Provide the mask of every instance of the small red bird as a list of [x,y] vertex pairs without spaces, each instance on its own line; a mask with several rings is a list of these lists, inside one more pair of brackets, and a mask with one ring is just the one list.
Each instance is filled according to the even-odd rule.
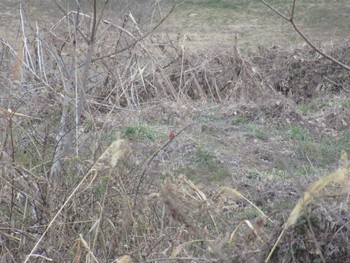
[[171,130],[168,135],[169,140],[172,140],[175,136],[176,133],[175,130]]

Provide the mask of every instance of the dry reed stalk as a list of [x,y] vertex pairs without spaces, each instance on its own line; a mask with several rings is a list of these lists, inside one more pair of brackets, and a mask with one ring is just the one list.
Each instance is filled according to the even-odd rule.
[[204,235],[200,228],[197,225],[191,216],[191,208],[189,207],[190,203],[185,198],[182,191],[178,190],[176,186],[168,180],[166,180],[163,188],[161,192],[161,196],[164,203],[169,210],[172,218],[179,223],[183,224],[191,230],[195,236],[199,237],[204,240]]
[[8,117],[11,118],[14,116],[18,117],[22,117],[32,119],[41,120],[41,118],[34,117],[20,113],[16,112],[12,112],[12,110],[11,109],[7,109],[0,107],[0,115],[3,115]]
[[190,245],[196,243],[201,243],[204,241],[202,240],[192,240],[187,242],[186,242],[179,245],[173,248],[173,249],[171,253],[169,258],[172,259],[176,259],[179,254],[185,247],[185,246]]
[[249,220],[244,220],[240,222],[233,231],[230,236],[229,240],[229,244],[232,244],[232,242],[236,233],[240,226],[243,226],[241,225],[245,224],[251,229],[254,234],[260,241],[264,242],[264,239],[261,237],[260,236],[257,231]]
[[91,256],[93,260],[90,261],[90,259],[89,261],[87,256],[87,262],[93,262],[91,263],[95,262],[99,263],[98,259],[95,256],[90,248],[88,244],[83,237],[82,234],[79,234],[79,237],[81,242],[86,249],[87,249],[89,256]]
[[73,263],[80,263],[81,261],[82,251],[81,247],[82,241],[81,243],[80,239],[76,239],[72,245],[69,249],[68,251],[73,254],[74,252],[74,256]]
[[228,187],[221,187],[219,190],[219,195],[226,196],[237,197],[243,199],[256,209],[261,215],[267,219],[272,223],[274,223],[272,219],[271,219],[260,209],[252,202],[244,196],[238,191],[232,188]]
[[[287,229],[294,225],[298,219],[302,214],[304,210],[307,206],[316,196],[322,194],[319,192],[328,185],[332,183],[339,183],[337,184],[346,183],[343,185],[347,185],[346,182],[348,181],[349,169],[349,163],[347,153],[343,150],[340,157],[340,164],[339,169],[334,172],[327,175],[317,181],[310,186],[309,190],[305,192],[302,198],[300,198],[298,202],[290,214],[287,221],[284,226],[279,236],[273,246],[270,252],[265,261],[265,263],[269,262],[278,244],[282,238]],[[350,191],[347,188],[346,191]]]
[[12,68],[11,75],[11,80],[15,82],[20,82],[22,73],[22,69],[23,53],[23,45],[21,41],[21,45],[22,44],[19,48],[19,50],[17,53],[15,58],[15,62]]
[[131,257],[128,255],[124,255],[120,257],[116,260],[116,262],[121,263],[131,263],[133,262]]
[[24,263],[28,262],[42,241],[44,237],[48,232],[51,227],[63,210],[72,199],[73,197],[81,187],[85,181],[89,178],[91,174],[96,175],[90,180],[89,185],[90,185],[97,175],[96,170],[97,167],[101,161],[105,160],[109,161],[111,166],[115,165],[119,158],[123,155],[124,151],[122,147],[123,141],[124,140],[118,139],[112,143],[102,154],[98,159],[92,166],[84,176],[79,183],[68,197],[66,201],[63,204],[58,210],[49,223],[47,227],[30,252],[25,258]]

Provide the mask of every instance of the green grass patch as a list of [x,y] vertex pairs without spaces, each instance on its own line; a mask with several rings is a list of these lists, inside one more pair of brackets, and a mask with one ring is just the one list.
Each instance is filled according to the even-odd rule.
[[339,158],[341,150],[344,150],[349,153],[350,151],[350,132],[344,134],[339,138],[325,138],[318,142],[314,141],[305,141],[301,143],[295,145],[295,151],[301,158],[310,160],[314,166],[322,168],[333,167],[338,163]]
[[305,166],[300,167],[297,172],[299,174],[302,176],[308,176],[314,173],[315,173],[315,169],[311,166],[307,166],[303,165]]
[[321,100],[314,100],[308,104],[301,104],[299,108],[302,115],[305,116],[309,116],[314,113],[318,112],[327,106],[328,106],[328,102]]
[[196,112],[194,113],[192,118],[198,122],[203,123],[210,123],[210,122],[222,120],[222,114],[221,116],[219,112],[220,108],[218,107],[216,107],[212,109],[211,108],[210,112]]
[[263,141],[267,141],[269,139],[270,135],[270,134],[265,128],[265,127],[255,124],[251,124],[247,126],[246,134],[249,136],[254,137],[258,139]]
[[293,140],[303,141],[307,141],[311,139],[307,131],[301,127],[299,126],[292,126],[290,130],[290,135]]
[[[222,9],[236,9],[240,8],[245,7],[248,5],[249,5],[249,1],[242,0],[240,1],[222,0],[207,0],[205,1],[201,1],[196,3],[196,5],[207,8]],[[190,2],[195,2],[193,1],[187,1]]]
[[231,176],[229,169],[224,164],[220,163],[215,160],[215,156],[209,151],[201,147],[199,147],[189,159],[191,160],[191,164],[184,168],[179,169],[176,173],[183,173],[187,176],[192,180],[196,182],[201,182],[205,181],[210,182],[221,182]]
[[213,155],[208,151],[202,148],[198,148],[196,152],[195,151],[196,162],[202,165],[209,166],[213,165]]
[[245,176],[249,179],[259,179],[263,176],[262,175],[259,171],[249,171],[247,175]]
[[94,129],[96,125],[96,121],[92,118],[87,118],[84,122],[84,130],[88,130],[89,131]]
[[281,178],[288,178],[290,175],[284,170],[277,169],[271,168],[273,169],[265,169],[261,171],[257,171],[257,172],[261,178],[268,178],[272,179]]
[[257,179],[257,180],[269,178],[271,179],[282,178],[287,178],[290,176],[287,171],[281,169],[271,168],[272,169],[267,169],[259,170],[249,171],[246,176],[249,179]]
[[313,140],[308,130],[299,125],[289,124],[291,125],[285,125],[281,127],[278,131],[278,134],[283,138],[281,139],[287,140],[300,141],[302,142],[311,141]]
[[152,127],[144,125],[129,125],[124,128],[122,132],[122,137],[131,140],[144,141],[148,142],[152,142],[156,141],[159,137],[162,137],[160,133]]
[[254,208],[251,209],[245,212],[245,219],[248,220],[252,220],[258,217],[259,215],[260,217],[260,213]]
[[342,99],[340,102],[340,104],[343,108],[348,109],[350,109],[350,101],[345,99]]
[[292,211],[295,205],[295,202],[297,202],[297,197],[296,195],[295,200],[276,200],[276,201],[273,206],[275,212],[276,211]]
[[244,116],[235,116],[233,120],[231,122],[232,125],[237,125],[246,124],[250,122],[250,119],[248,117]]
[[[183,3],[188,4],[195,5],[203,8],[218,9],[223,9],[240,10],[244,9],[248,12],[251,10],[248,8],[253,6],[258,8],[260,7],[264,8],[260,0],[238,0],[234,1],[230,0],[202,0],[198,1],[194,0],[188,0]],[[271,4],[281,4],[281,3],[285,5],[283,0],[272,0],[268,2]]]

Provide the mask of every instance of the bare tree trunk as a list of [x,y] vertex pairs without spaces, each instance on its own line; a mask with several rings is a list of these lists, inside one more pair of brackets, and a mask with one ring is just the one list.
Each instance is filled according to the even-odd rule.
[[[90,68],[94,51],[96,34],[98,26],[103,14],[104,9],[109,1],[105,1],[104,7],[100,15],[100,19],[97,21],[97,1],[93,0],[93,16],[90,36],[86,37],[79,29],[80,5],[79,1],[77,1],[77,8],[76,17],[74,25],[75,31],[74,29],[73,46],[74,60],[68,82],[65,88],[65,97],[63,103],[63,109],[61,117],[59,132],[56,138],[58,143],[54,156],[53,163],[50,173],[50,178],[53,183],[56,181],[63,168],[62,163],[62,159],[67,153],[72,144],[74,136],[74,130],[75,132],[75,136],[76,154],[79,155],[79,127],[81,123],[81,117],[84,111],[85,99],[85,94],[84,90],[88,83],[90,72]],[[78,35],[83,37],[82,38],[87,42],[88,46],[83,67],[83,72],[80,79],[79,76],[79,67],[77,62],[78,58],[77,48],[78,42]],[[71,97],[74,91],[75,95],[75,103],[73,103],[73,98]],[[67,14],[67,22],[69,19],[69,14]],[[63,8],[59,8],[64,12],[65,12]]]
[[[69,146],[72,144],[74,128],[74,110],[72,100],[69,96],[67,90],[65,97],[63,101],[63,108],[60,123],[59,131],[56,137],[57,142],[57,146],[54,154],[53,163],[51,167],[50,174],[50,178],[51,182],[55,182],[58,176],[62,170],[62,157],[64,157],[69,149]],[[68,88],[72,91],[72,86]]]

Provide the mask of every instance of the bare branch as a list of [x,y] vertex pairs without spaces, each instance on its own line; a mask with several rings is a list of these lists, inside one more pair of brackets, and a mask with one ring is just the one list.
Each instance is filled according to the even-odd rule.
[[[90,38],[90,43],[88,44],[92,44],[94,42],[97,28],[97,11],[96,0],[94,0],[93,3],[93,25]],[[102,16],[102,13],[101,14]]]
[[109,2],[109,0],[106,0],[104,3],[104,4],[101,10],[99,18],[96,24],[96,28],[95,30],[97,33],[98,26],[99,28],[100,23],[102,20],[104,12],[106,7]]
[[[137,39],[134,36],[130,35],[135,38],[135,41],[129,45],[121,49],[105,55],[94,57],[96,58],[92,58],[91,63],[95,62],[95,61],[99,60],[116,55],[117,54],[129,49],[133,47],[139,42],[146,38],[147,37],[153,32],[168,18],[175,8],[176,6],[176,2],[175,2],[169,12],[162,18],[160,22],[153,27],[153,29],[141,37]],[[110,23],[111,22],[106,21],[102,21],[106,23]],[[119,27],[121,29],[124,31],[125,31],[124,29]]]
[[290,22],[290,18],[289,18],[283,14],[278,10],[265,1],[263,0],[261,0],[264,5],[265,5],[273,11],[278,15],[285,19],[286,20]]
[[295,7],[296,0],[293,1],[291,16],[290,20],[293,21],[294,17]]
[[327,54],[320,49],[315,46],[304,34],[297,26],[292,20],[291,23],[295,30],[304,40],[309,46],[324,57],[331,61],[342,68],[348,71],[350,71],[350,66],[347,65],[343,63],[331,56]]
[[313,44],[309,39],[300,29],[295,23],[294,20],[295,6],[296,0],[293,0],[292,10],[290,18],[289,18],[283,14],[264,0],[261,0],[263,4],[273,11],[278,15],[284,19],[291,23],[294,29],[303,39],[308,45],[318,53],[342,68],[348,71],[350,71],[350,66],[347,65],[327,54]]
[[[64,15],[67,19],[69,19],[73,24],[72,18],[68,15],[72,12],[66,12],[63,7],[60,6],[57,2],[57,0],[54,0],[54,2],[59,9]],[[88,44],[89,40],[85,34],[78,28],[80,27],[76,27],[76,29],[82,37]],[[79,13],[78,11],[77,14],[77,18],[78,20]]]

